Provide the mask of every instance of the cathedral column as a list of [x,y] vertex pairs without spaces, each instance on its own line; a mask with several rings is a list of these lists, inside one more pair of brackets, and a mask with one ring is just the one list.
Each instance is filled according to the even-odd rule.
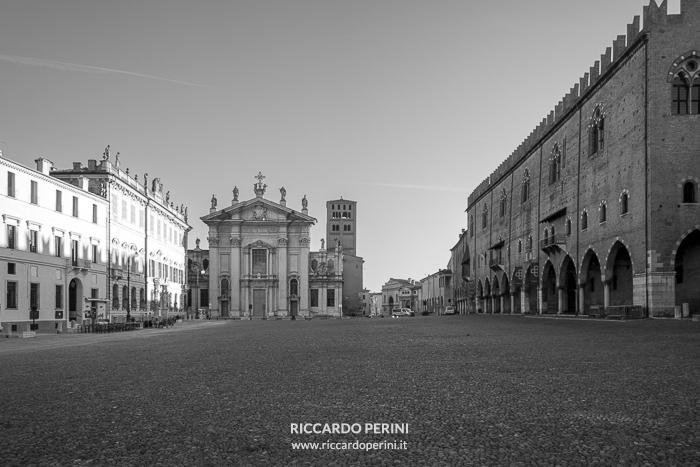
[[610,295],[611,279],[610,281],[609,279],[604,281],[604,308],[607,310],[608,307],[610,307]]
[[309,249],[310,240],[308,237],[308,226],[302,232],[301,236],[299,239],[299,285],[299,314],[307,317],[310,313],[309,308],[309,296],[310,292],[309,287]]
[[564,286],[560,286],[557,288],[558,304],[557,313],[558,315],[563,313],[569,310],[564,310],[565,304],[565,297]]
[[231,243],[230,265],[231,277],[231,298],[230,302],[231,310],[231,315],[237,317],[241,315],[241,308],[242,302],[240,280],[241,282],[241,238],[231,236]]
[[576,314],[580,314],[583,315],[585,311],[585,283],[580,283],[579,285],[578,292],[579,290],[578,297],[578,313]]
[[278,238],[278,246],[277,250],[278,262],[278,268],[277,272],[278,278],[278,284],[277,309],[284,315],[288,314],[287,306],[288,286],[288,267],[287,263],[288,255],[288,238]]
[[516,291],[510,293],[510,315],[515,314],[515,297],[518,292]]
[[209,307],[210,312],[210,316],[219,316],[219,303],[218,299],[219,295],[219,280],[220,270],[219,241],[219,237],[210,236],[208,239],[210,252],[209,257],[209,302],[202,305]]
[[526,314],[529,310],[529,296],[526,288],[524,283],[520,290],[520,298],[521,296],[520,304],[520,308],[519,312],[522,314]]

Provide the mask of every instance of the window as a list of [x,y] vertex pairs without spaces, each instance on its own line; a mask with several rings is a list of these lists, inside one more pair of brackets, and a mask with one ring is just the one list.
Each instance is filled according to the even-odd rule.
[[700,110],[700,57],[698,57],[696,52],[691,52],[689,58],[680,57],[674,62],[673,66],[669,72],[669,76],[673,77],[671,81],[671,113],[674,115],[698,114]]
[[58,212],[62,212],[62,193],[60,190],[56,190],[56,205],[55,210]]
[[549,236],[549,231],[546,227],[544,230],[543,238],[546,244],[547,242],[548,244]]
[[7,309],[17,309],[17,301],[18,291],[17,282],[11,281],[6,282],[6,305]]
[[31,181],[31,191],[30,200],[31,204],[38,204],[38,185],[37,181]]
[[327,306],[330,307],[335,307],[335,289],[328,289],[327,292]]
[[8,182],[7,187],[7,196],[15,198],[15,174],[12,172],[8,172],[8,176],[7,178]]
[[7,266],[7,271],[8,275],[12,275],[16,274],[16,263],[8,263]]
[[683,184],[683,203],[696,203],[696,187],[694,181],[688,181]]
[[143,211],[142,208],[139,212],[139,227],[142,228],[144,227],[145,217],[144,209]]
[[39,308],[40,302],[39,283],[30,283],[30,310],[34,310]]
[[482,229],[486,229],[486,228],[488,224],[488,206],[486,205],[484,205],[482,215]]
[[621,195],[620,200],[620,211],[621,215],[623,215],[628,213],[628,194],[624,191]]
[[600,218],[599,222],[601,223],[605,223],[606,222],[607,206],[606,202],[602,201],[600,205]]
[[587,230],[587,226],[588,220],[587,211],[584,210],[581,215],[581,230],[583,231]]
[[299,295],[298,294],[298,282],[296,279],[292,279],[290,282],[290,295],[295,296]]
[[555,143],[550,155],[549,164],[549,183],[552,184],[560,180],[561,172],[561,154],[558,143]]
[[517,253],[520,254],[522,253],[522,240],[518,240]]
[[506,191],[504,188],[501,192],[501,194],[499,204],[499,211],[500,217],[504,217],[506,213],[506,208],[507,196]]
[[318,307],[319,297],[319,290],[317,289],[310,289],[310,306],[313,307]]
[[529,171],[530,170],[526,169],[523,177],[521,191],[521,202],[524,203],[528,201],[529,199],[529,188],[530,178]]
[[122,219],[125,220],[127,219],[127,201],[122,199],[121,206]]
[[601,110],[602,106],[598,105],[595,110],[589,126],[589,157],[603,152],[604,148],[604,125],[605,115],[603,111]]
[[73,266],[77,266],[78,262],[78,249],[79,249],[77,240],[71,240],[71,262]]
[[7,247],[10,249],[15,249],[16,247],[16,226],[14,225],[7,225],[7,230],[8,242]]
[[113,199],[111,204],[112,210],[112,217],[114,218],[118,218],[119,212],[119,198],[117,195],[113,195]]
[[98,263],[98,245],[92,245],[92,259],[91,257],[92,263]]
[[572,232],[572,223],[570,218],[567,218],[565,225],[565,229],[567,237],[568,236],[570,236]]
[[533,240],[532,235],[529,235],[527,241],[527,246],[528,252],[532,251],[533,247]]
[[115,311],[119,309],[119,289],[117,284],[114,284],[112,290],[112,307]]
[[252,249],[252,273],[255,275],[259,274],[263,275],[267,274],[267,249]]
[[72,216],[74,217],[78,217],[78,198],[75,196],[74,196],[72,201]]
[[55,288],[55,308],[60,310],[64,308],[63,301],[63,285],[56,285]]
[[92,211],[92,222],[96,224],[97,224],[98,220],[98,212],[97,205],[95,204],[93,204]]
[[63,243],[62,241],[62,237],[58,236],[54,236],[54,244],[55,256],[57,257],[61,257],[62,255],[62,247]]
[[136,209],[134,205],[132,205],[131,208],[131,223],[134,224],[136,223]]

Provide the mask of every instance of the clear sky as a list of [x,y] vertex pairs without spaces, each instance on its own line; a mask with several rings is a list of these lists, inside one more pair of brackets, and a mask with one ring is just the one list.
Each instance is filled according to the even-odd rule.
[[[220,209],[230,203],[233,186],[239,187],[242,200],[253,197],[254,176],[261,170],[268,185],[267,198],[278,202],[280,186],[287,189],[287,206],[300,211],[302,196],[309,198],[309,213],[319,221],[312,231],[312,249],[318,249],[325,232],[325,201],[341,197],[358,201],[358,254],[365,258],[365,286],[377,292],[390,277],[420,279],[446,266],[461,229],[466,227],[466,196],[510,154],[565,95],[649,1],[645,0],[491,0],[487,1],[293,0],[121,0],[112,2],[88,0],[3,0],[0,6],[0,149],[5,157],[31,167],[40,155],[67,169],[73,161],[99,160],[108,143],[132,174],[160,177],[175,203],[189,206],[190,249],[198,236],[206,249],[207,230],[199,218],[207,214],[214,193]],[[677,11],[679,0],[670,1],[669,12]]]

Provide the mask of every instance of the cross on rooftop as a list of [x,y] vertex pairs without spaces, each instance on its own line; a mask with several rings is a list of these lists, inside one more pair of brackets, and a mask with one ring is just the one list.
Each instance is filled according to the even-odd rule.
[[258,183],[261,184],[262,184],[262,180],[266,178],[260,171],[259,174],[254,177],[254,178],[258,179]]

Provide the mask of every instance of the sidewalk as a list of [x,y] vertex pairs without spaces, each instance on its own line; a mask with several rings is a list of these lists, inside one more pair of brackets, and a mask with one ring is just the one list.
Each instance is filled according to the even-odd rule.
[[167,328],[148,328],[139,330],[101,334],[88,333],[84,334],[69,334],[37,333],[36,337],[30,338],[7,338],[3,333],[0,338],[0,355],[22,351],[43,350],[67,347],[71,347],[117,341],[155,337],[177,332],[188,331],[226,324],[226,321],[203,320],[187,320]]

